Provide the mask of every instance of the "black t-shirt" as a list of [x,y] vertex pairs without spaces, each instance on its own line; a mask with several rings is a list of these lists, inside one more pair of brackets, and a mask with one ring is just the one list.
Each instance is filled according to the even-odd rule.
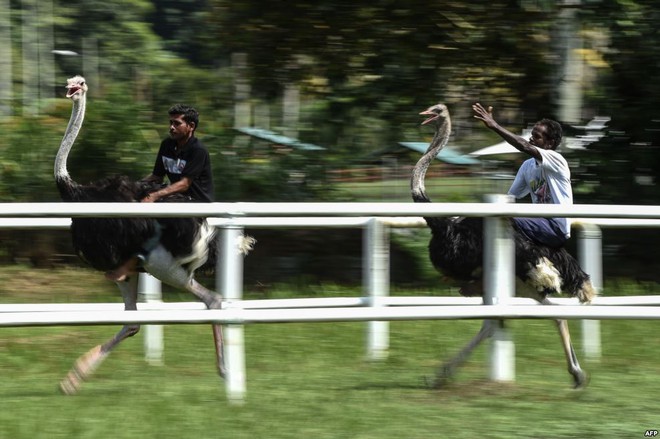
[[214,192],[209,154],[207,149],[196,137],[192,137],[183,148],[177,150],[175,141],[169,137],[162,141],[153,170],[153,174],[160,177],[167,175],[170,183],[175,183],[183,177],[191,178],[192,183],[186,194],[196,201],[209,202],[214,201]]

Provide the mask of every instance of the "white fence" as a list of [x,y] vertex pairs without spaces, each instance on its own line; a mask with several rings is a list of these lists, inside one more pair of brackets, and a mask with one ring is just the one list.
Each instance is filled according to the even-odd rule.
[[[660,223],[660,208],[656,206],[552,205],[506,204],[499,197],[492,203],[445,203],[425,204],[401,203],[186,203],[187,212],[180,212],[180,207],[166,204],[72,203],[0,204],[0,227],[41,228],[68,227],[70,216],[206,216],[212,224],[222,229],[222,256],[219,261],[217,287],[228,302],[223,310],[205,310],[197,303],[173,304],[146,303],[140,306],[140,311],[122,312],[119,304],[52,305],[47,308],[39,305],[0,305],[0,326],[88,325],[138,323],[142,324],[207,323],[212,322],[226,324],[227,394],[232,401],[242,401],[246,390],[243,342],[243,324],[307,321],[368,321],[368,354],[372,359],[385,357],[389,345],[387,321],[394,320],[482,318],[554,318],[587,319],[584,333],[586,354],[596,357],[601,353],[597,320],[610,318],[643,319],[660,319],[660,307],[638,307],[631,304],[658,305],[658,297],[613,299],[596,298],[595,305],[608,304],[608,307],[567,305],[559,307],[540,307],[508,297],[512,292],[507,280],[512,277],[512,265],[502,251],[506,245],[497,231],[503,225],[499,218],[513,216],[561,216],[585,218],[579,236],[580,260],[598,290],[602,287],[600,231],[597,226],[614,227],[657,227]],[[285,301],[242,301],[242,259],[229,243],[233,243],[244,227],[365,227],[365,298],[300,299]],[[499,254],[485,262],[492,276],[490,294],[504,296],[487,298],[488,305],[475,307],[482,299],[425,297],[419,298],[389,298],[389,262],[387,227],[418,227],[426,225],[419,216],[444,216],[487,216],[486,246]],[[500,367],[495,367],[495,378],[511,376],[511,358]],[[153,334],[145,338],[150,341],[151,359],[158,362],[158,336]]]

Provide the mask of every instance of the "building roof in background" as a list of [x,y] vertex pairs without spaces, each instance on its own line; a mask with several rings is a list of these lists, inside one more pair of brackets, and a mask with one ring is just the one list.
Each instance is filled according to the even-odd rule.
[[[559,152],[570,152],[570,150],[583,150],[590,144],[597,141],[605,135],[605,129],[611,118],[604,116],[596,116],[585,125],[575,125],[570,127],[582,133],[571,137],[565,132],[562,144],[559,148]],[[474,151],[468,154],[471,157],[476,157],[496,155],[517,154],[521,152],[506,142],[502,142]],[[523,130],[520,136],[526,139],[530,137],[532,129],[528,128]]]
[[[475,151],[468,154],[469,156],[474,157],[479,157],[489,155],[518,154],[521,152],[507,142],[501,142]],[[531,129],[528,128],[523,130],[520,136],[527,139],[531,136]]]
[[288,146],[298,150],[309,151],[325,150],[326,148],[313,144],[300,142],[296,139],[281,135],[269,130],[251,127],[243,127],[241,128],[236,128],[236,130],[242,133],[261,140],[280,145]]
[[494,145],[489,146],[467,154],[471,157],[477,157],[489,155],[514,154],[518,154],[521,152],[507,142],[501,142]]
[[[450,164],[467,166],[479,164],[481,162],[474,158],[459,153],[450,147],[444,147],[440,152],[436,158]],[[417,152],[424,154],[429,146],[429,142],[398,142],[399,145]]]

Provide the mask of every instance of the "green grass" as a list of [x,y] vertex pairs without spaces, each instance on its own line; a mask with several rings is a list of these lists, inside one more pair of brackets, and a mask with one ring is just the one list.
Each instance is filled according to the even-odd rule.
[[[61,396],[56,387],[80,353],[114,335],[115,327],[0,328],[0,438],[283,438],[448,438],[471,437],[502,438],[546,438],[643,437],[646,429],[659,429],[658,396],[660,390],[660,333],[657,321],[602,321],[603,358],[597,363],[581,362],[592,378],[587,390],[573,391],[554,324],[540,320],[509,321],[516,345],[516,382],[504,384],[487,381],[486,345],[479,348],[450,385],[442,390],[429,390],[423,379],[432,376],[441,360],[450,356],[478,330],[479,321],[444,321],[392,322],[390,358],[376,363],[365,359],[365,324],[339,323],[254,325],[246,327],[247,399],[243,406],[226,402],[224,385],[214,371],[211,331],[208,325],[171,325],[165,327],[165,365],[149,367],[143,360],[141,333],[126,342],[111,355],[76,397]],[[39,288],[29,282],[48,272],[15,269],[9,276],[0,275],[0,300],[18,302],[55,301],[55,297],[35,293],[35,300],[30,299],[31,290],[70,290],[64,301],[85,300],[108,301],[113,288],[84,271],[64,271]],[[639,293],[639,287],[622,281],[612,284],[617,293]],[[79,277],[75,289],[62,285],[62,278],[75,274]],[[576,349],[580,352],[580,324],[571,322]],[[8,289],[18,282],[26,288],[20,296]],[[82,291],[86,285],[99,291],[95,298]],[[657,294],[657,285],[645,285],[643,291]]]

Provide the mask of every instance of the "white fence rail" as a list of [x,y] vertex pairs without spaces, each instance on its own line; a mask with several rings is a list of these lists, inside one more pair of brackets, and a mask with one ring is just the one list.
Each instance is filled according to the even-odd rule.
[[660,306],[585,306],[579,305],[549,306],[500,304],[477,306],[468,305],[434,306],[366,307],[343,307],[255,309],[230,308],[218,310],[180,310],[96,311],[13,312],[0,314],[0,327],[83,325],[148,324],[171,324],[210,323],[232,325],[263,323],[341,322],[384,320],[391,321],[414,320],[489,319],[636,319],[660,319]]
[[[230,305],[234,308],[239,307],[244,310],[277,309],[337,308],[360,307],[370,306],[372,299],[365,297],[341,297],[339,298],[312,298],[244,300]],[[123,311],[123,305],[119,303],[52,303],[50,304],[0,304],[0,313],[36,313],[51,312],[74,313],[79,312],[84,313],[100,311],[106,312]],[[404,307],[424,306],[429,307],[452,306],[484,306],[482,298],[474,297],[430,296],[402,296],[398,297],[384,297],[379,300],[382,307]],[[648,296],[596,297],[590,305],[601,307],[651,306],[660,306],[660,295],[650,295]],[[206,310],[205,304],[198,302],[148,302],[137,305],[140,311]],[[538,302],[530,298],[518,297],[512,297],[507,301],[507,305],[523,306],[541,306]],[[578,300],[573,298],[553,298],[553,303],[563,308],[567,306],[579,306]]]
[[[0,326],[90,325],[136,323],[226,323],[228,369],[227,392],[230,400],[241,401],[245,393],[245,372],[242,327],[247,323],[318,321],[369,321],[369,355],[373,358],[385,357],[389,345],[387,321],[420,319],[495,318],[650,319],[660,318],[660,306],[631,306],[631,304],[658,305],[657,297],[639,298],[596,298],[595,304],[609,303],[607,307],[573,305],[574,301],[555,300],[569,305],[553,307],[534,306],[518,299],[505,297],[486,300],[487,305],[475,307],[482,299],[426,297],[422,298],[389,298],[389,265],[387,227],[418,227],[426,225],[420,216],[482,216],[494,219],[513,216],[562,216],[579,218],[581,263],[599,290],[602,286],[599,225],[606,227],[660,227],[660,206],[552,205],[493,203],[438,203],[432,204],[396,203],[187,203],[185,213],[179,205],[126,203],[46,203],[0,204],[0,227],[39,228],[63,228],[69,225],[71,216],[91,217],[138,216],[206,216],[211,224],[222,229],[222,242],[229,243],[245,227],[365,227],[365,298],[292,299],[283,302],[242,300],[242,258],[226,244],[222,248],[223,256],[219,262],[217,283],[219,291],[228,299],[226,310],[202,310],[199,303],[162,304],[152,301],[140,305],[140,311],[126,312],[107,308],[121,304],[52,305],[48,310],[39,305],[0,305]],[[586,353],[596,356],[601,352],[597,320],[585,320],[593,324],[585,332],[585,346],[592,350]],[[492,283],[511,275],[512,265],[502,257],[495,257],[485,265],[493,268],[495,277]],[[491,246],[494,251],[501,250],[501,237],[499,243]]]
[[186,203],[186,212],[166,203],[0,203],[0,217],[112,217],[184,217],[188,216],[221,217],[242,217],[349,216],[460,216],[505,217],[522,216],[533,217],[556,216],[576,218],[599,218],[660,219],[660,206],[634,205],[600,205],[578,204],[570,206],[542,204],[474,203],[245,203]]

